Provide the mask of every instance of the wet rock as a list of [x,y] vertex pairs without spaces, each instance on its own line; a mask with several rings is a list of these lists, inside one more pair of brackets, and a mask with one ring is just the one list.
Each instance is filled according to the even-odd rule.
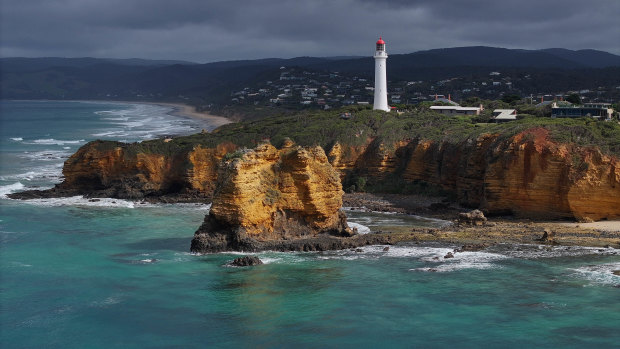
[[482,243],[484,244],[468,244],[464,245],[460,248],[454,250],[454,252],[476,252],[484,249],[488,247],[490,245]]
[[545,229],[541,238],[535,240],[538,241],[545,242],[549,241],[553,241],[555,237],[555,232],[552,231],[548,229]]
[[234,266],[238,266],[242,267],[249,266],[262,265],[263,263],[258,257],[254,256],[246,256],[238,258],[237,258],[230,263],[230,264]]
[[444,257],[444,259],[453,258],[454,258],[454,254],[452,252],[448,252]]
[[449,208],[448,204],[442,202],[440,203],[433,203],[427,207],[432,211],[436,211],[445,210]]
[[363,252],[363,249],[356,249],[355,251],[356,253],[360,253]]
[[616,270],[612,271],[613,274],[617,276],[620,276],[620,270]]
[[390,247],[388,246],[387,246],[383,248],[383,252],[385,252],[389,251]]
[[485,224],[487,220],[482,211],[476,209],[472,211],[468,212],[459,213],[458,218],[458,222],[461,224],[466,224],[480,226]]

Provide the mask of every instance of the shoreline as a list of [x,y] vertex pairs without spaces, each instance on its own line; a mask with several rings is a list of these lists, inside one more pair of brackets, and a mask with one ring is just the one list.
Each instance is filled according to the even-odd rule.
[[[145,104],[163,106],[167,107],[171,107],[173,109],[168,114],[173,116],[184,117],[202,121],[208,121],[213,130],[219,127],[234,122],[226,117],[221,116],[213,115],[206,112],[197,112],[194,107],[189,105],[178,103],[156,102],[134,102],[137,104]],[[122,102],[125,103],[132,103],[130,102]]]
[[212,128],[212,130],[226,124],[233,123],[234,121],[222,116],[213,115],[206,112],[197,112],[193,106],[181,103],[145,101],[106,100],[48,100],[42,99],[40,100],[5,100],[8,101],[18,101],[41,102],[76,102],[99,103],[138,104],[163,106],[173,108],[170,112],[166,113],[169,115],[203,121],[207,121]]
[[486,223],[482,225],[459,224],[457,218],[459,212],[472,210],[465,209],[454,203],[444,201],[442,197],[433,197],[414,195],[354,193],[343,196],[344,206],[355,207],[363,207],[368,210],[379,212],[401,213],[429,217],[451,221],[449,226],[438,228],[430,228],[408,227],[401,231],[388,233],[394,242],[438,242],[460,244],[468,244],[489,246],[502,243],[515,244],[536,244],[542,246],[552,246],[556,245],[592,247],[612,247],[620,250],[620,220],[584,223],[561,221],[534,221],[522,218],[506,217],[490,217]]

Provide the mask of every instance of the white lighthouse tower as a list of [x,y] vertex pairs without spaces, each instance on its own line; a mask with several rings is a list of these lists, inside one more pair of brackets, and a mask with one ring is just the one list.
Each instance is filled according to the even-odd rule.
[[388,56],[385,50],[385,43],[380,36],[380,38],[376,43],[376,50],[374,55],[375,63],[375,76],[374,99],[373,110],[379,110],[390,111],[387,101],[387,89],[386,66],[386,61]]

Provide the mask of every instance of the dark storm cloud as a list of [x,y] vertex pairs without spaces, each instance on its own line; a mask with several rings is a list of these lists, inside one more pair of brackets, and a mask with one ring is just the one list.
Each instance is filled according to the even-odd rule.
[[595,48],[619,54],[620,25],[617,16],[620,11],[620,0],[571,0],[555,1],[533,0],[508,1],[490,0],[413,1],[397,0],[388,1],[372,0],[314,0],[310,1],[256,0],[216,1],[200,0],[3,0],[1,4],[1,56],[79,56],[184,59],[201,62],[218,60],[269,57],[352,55],[368,55],[373,49],[373,42],[380,34],[387,40],[389,52],[403,53],[432,48],[477,45],[529,48],[561,47],[572,48]]

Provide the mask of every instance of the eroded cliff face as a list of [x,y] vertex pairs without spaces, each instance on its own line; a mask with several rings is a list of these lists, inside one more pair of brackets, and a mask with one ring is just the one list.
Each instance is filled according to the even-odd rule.
[[320,233],[338,236],[348,236],[352,234],[346,223],[346,218],[341,211],[343,192],[338,172],[331,166],[322,148],[318,147],[301,148],[289,143],[279,150],[269,144],[263,144],[254,149],[238,153],[236,159],[223,162],[220,167],[211,209],[203,224],[197,232],[192,243],[192,252],[209,252],[229,250],[262,250],[265,242],[317,237]]
[[129,150],[120,143],[99,141],[94,141],[82,147],[66,161],[63,168],[64,182],[59,185],[60,189],[71,190],[81,193],[91,193],[95,191],[102,191],[104,195],[121,198],[138,199],[147,197],[181,193],[190,194],[200,197],[208,197],[212,195],[217,176],[218,164],[225,154],[236,149],[236,146],[230,143],[223,143],[214,148],[206,148],[199,145],[173,153],[167,154],[144,151],[139,153],[133,149]]
[[484,134],[475,139],[468,139],[459,143],[423,140],[403,141],[388,145],[372,142],[354,152],[336,144],[330,152],[330,159],[341,173],[342,178],[351,173],[375,182],[388,181],[400,177],[407,182],[421,181],[440,186],[446,190],[454,193],[459,203],[472,208],[480,208],[491,214],[510,214],[537,219],[562,219],[595,220],[620,218],[620,172],[617,159],[601,154],[599,150],[557,143],[550,140],[549,131],[543,128],[534,128],[510,137],[503,137],[498,134]]
[[459,202],[467,206],[481,208],[492,214],[510,213],[530,218],[543,219],[571,218],[600,220],[620,217],[620,178],[616,159],[602,154],[598,150],[581,148],[564,144],[558,144],[549,140],[549,132],[541,128],[526,131],[508,139],[503,139],[498,135],[485,134],[474,140],[468,140],[459,144],[437,143],[426,141],[410,143],[411,152],[403,176],[408,181],[420,180],[440,185],[456,194]]
[[[334,144],[329,151],[329,157],[321,156],[321,161],[332,163],[342,182],[364,176],[369,182],[380,183],[400,179],[406,182],[420,181],[437,185],[454,194],[460,204],[482,209],[491,214],[511,213],[527,217],[543,219],[568,218],[601,220],[620,217],[620,171],[617,159],[600,153],[597,149],[584,148],[569,144],[559,144],[550,140],[548,130],[536,127],[511,137],[494,134],[486,134],[459,142],[419,140],[405,140],[386,145],[375,139],[367,139],[367,143],[357,146]],[[197,145],[173,151],[146,151],[136,145],[126,145],[114,142],[95,141],[84,146],[66,161],[63,171],[66,180],[52,191],[10,194],[16,198],[36,197],[43,193],[49,196],[82,194],[134,199],[157,198],[168,195],[186,196],[184,200],[209,200],[215,189],[215,184],[220,175],[219,165],[223,157],[237,149],[233,143],[223,143],[211,148]],[[263,160],[254,159],[256,174],[271,173],[259,183],[266,188],[275,188],[269,180],[277,181],[278,186],[297,181],[294,175],[273,174],[272,163],[292,164],[293,159],[286,156],[295,147],[289,142],[280,150],[255,150]],[[236,197],[236,192],[230,192],[226,198],[232,202],[246,199]],[[289,189],[277,187],[278,195],[283,195]],[[253,217],[265,221],[273,213],[264,213],[265,217]],[[308,186],[306,196],[312,195],[314,187]],[[265,172],[257,165],[262,161]],[[293,199],[287,198],[293,208]],[[312,147],[305,152],[313,153]]]

